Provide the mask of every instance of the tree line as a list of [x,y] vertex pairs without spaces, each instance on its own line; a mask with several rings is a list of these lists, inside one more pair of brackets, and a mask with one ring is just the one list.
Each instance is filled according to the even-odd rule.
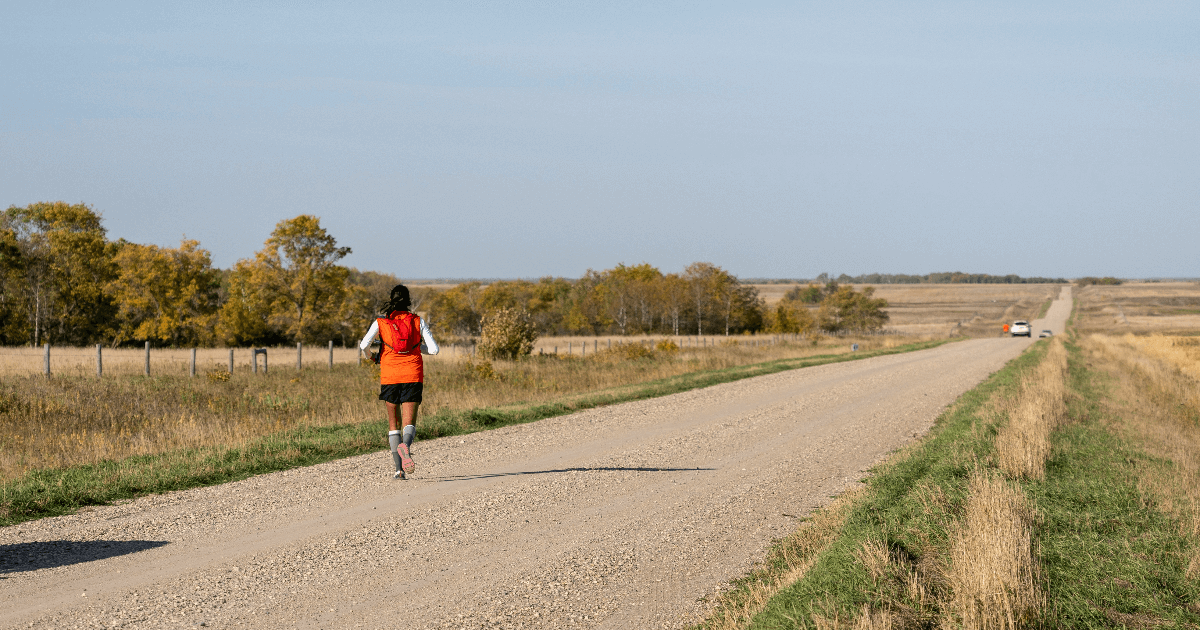
[[828,273],[821,273],[814,281],[819,284],[834,280],[841,284],[1006,284],[1066,284],[1068,280],[1061,278],[1035,277],[1024,277],[1014,274],[996,275],[955,271],[956,272],[939,272],[922,275],[870,273],[853,276],[842,274],[833,279]]
[[[10,207],[0,215],[0,345],[129,345],[145,343],[173,347],[271,345],[296,342],[353,344],[363,334],[400,279],[392,274],[362,271],[339,264],[350,252],[322,227],[319,218],[304,214],[278,223],[258,252],[225,270],[212,267],[210,252],[185,237],[176,249],[109,239],[99,215],[86,205],[42,201],[25,207]],[[879,330],[887,320],[886,301],[874,298],[870,288],[859,291],[834,281],[795,288],[774,308],[768,310],[754,287],[714,264],[697,261],[678,273],[666,273],[646,263],[588,272],[581,278],[545,277],[535,281],[464,282],[445,290],[412,285],[413,310],[423,312],[437,336],[452,342],[477,338],[489,316],[500,312],[517,313],[530,321],[539,335],[738,334],[745,332],[832,333]]]

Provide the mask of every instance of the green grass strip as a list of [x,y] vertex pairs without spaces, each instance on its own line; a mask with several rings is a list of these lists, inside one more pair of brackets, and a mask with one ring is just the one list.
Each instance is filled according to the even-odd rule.
[[[1200,585],[1186,578],[1186,542],[1179,525],[1158,510],[1136,486],[1137,466],[1172,466],[1122,442],[1109,431],[1098,401],[1106,394],[1102,376],[1085,368],[1077,347],[1069,343],[1070,423],[1053,435],[1054,452],[1044,480],[1021,484],[1038,513],[1034,545],[1043,573],[1041,584],[1049,600],[1038,625],[1056,628],[1193,627],[1200,622]],[[1039,343],[964,396],[937,421],[928,438],[899,460],[878,467],[867,480],[868,494],[854,506],[837,540],[828,547],[803,579],[779,592],[749,625],[749,629],[818,628],[814,616],[845,623],[857,617],[865,606],[901,615],[904,627],[939,627],[946,613],[938,607],[949,595],[936,578],[924,583],[928,597],[915,601],[898,574],[873,580],[855,554],[867,540],[883,540],[893,555],[911,567],[935,567],[948,561],[949,539],[966,503],[968,479],[976,466],[989,467],[998,422],[984,411],[984,404],[997,390],[1002,396],[1014,394],[1024,373],[1042,358],[1046,344]]]
[[1046,300],[1041,306],[1037,315],[1034,319],[1043,319],[1048,312],[1055,298],[1051,297]]
[[917,624],[935,627],[938,611],[930,602],[912,601],[895,580],[873,581],[855,555],[867,540],[884,541],[893,554],[916,566],[926,554],[938,554],[947,547],[954,515],[965,505],[968,481],[976,463],[991,455],[996,429],[980,417],[982,408],[996,390],[1013,391],[1018,385],[1021,374],[1035,365],[1044,354],[1045,344],[1036,344],[1031,351],[1024,353],[964,395],[937,420],[928,437],[901,459],[876,467],[865,481],[869,490],[848,516],[840,536],[826,549],[802,579],[779,592],[751,622],[750,629],[815,628],[814,616],[845,620],[858,615],[864,605],[886,601],[902,603]]
[[[0,527],[35,519],[72,513],[82,507],[107,504],[144,495],[220,484],[244,479],[254,475],[291,469],[385,449],[386,422],[379,420],[292,429],[251,441],[243,446],[190,449],[58,469],[37,470],[0,485]],[[417,436],[423,439],[470,433],[513,424],[525,423],[596,407],[656,397],[787,370],[926,349],[948,342],[941,340],[857,353],[821,355],[698,372],[593,393],[564,397],[552,402],[477,409],[462,412],[433,414],[420,419]]]
[[1068,374],[1070,388],[1079,395],[1070,400],[1070,416],[1076,420],[1053,435],[1054,456],[1048,462],[1045,482],[1026,484],[1026,490],[1044,520],[1034,531],[1045,576],[1049,604],[1045,625],[1061,628],[1136,627],[1193,627],[1200,622],[1200,585],[1186,578],[1186,541],[1177,525],[1137,488],[1138,467],[1160,467],[1169,471],[1174,464],[1148,455],[1121,440],[1106,428],[1112,423],[1099,402],[1110,395],[1107,376],[1086,368],[1075,346],[1067,344],[1073,355]]

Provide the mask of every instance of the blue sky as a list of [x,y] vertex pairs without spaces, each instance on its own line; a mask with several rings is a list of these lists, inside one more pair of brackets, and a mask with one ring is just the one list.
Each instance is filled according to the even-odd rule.
[[0,29],[0,206],[51,200],[88,203],[102,214],[111,237],[174,246],[185,233],[211,251],[218,267],[254,255],[278,221],[304,213],[317,215],[340,243],[354,249],[346,263],[411,278],[578,276],[587,270],[646,261],[670,272],[703,259],[743,277],[812,277],[819,273],[962,271],[1030,275],[1200,276],[1200,3],[1151,1],[1143,3],[846,2],[830,3],[402,3],[209,3],[202,7],[138,3],[41,3],[7,8]]

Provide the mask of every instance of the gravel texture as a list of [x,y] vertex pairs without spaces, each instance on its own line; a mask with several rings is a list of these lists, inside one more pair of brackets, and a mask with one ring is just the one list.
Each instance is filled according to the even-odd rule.
[[[417,442],[412,451],[419,468],[409,481],[393,480],[386,451],[212,487],[149,497],[0,529],[0,628],[133,628],[676,628],[701,619],[713,595],[760,560],[772,541],[794,530],[797,520],[864,477],[864,471],[895,449],[925,433],[945,407],[1029,346],[1029,339],[994,338],[958,342],[930,350],[802,369],[460,437]],[[1033,328],[1061,331],[1071,304],[1067,289],[1045,320]]]

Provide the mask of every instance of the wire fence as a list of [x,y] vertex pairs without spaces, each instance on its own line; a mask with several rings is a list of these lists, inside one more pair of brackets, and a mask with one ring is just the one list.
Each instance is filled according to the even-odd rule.
[[161,375],[202,375],[209,372],[288,370],[331,369],[338,364],[357,364],[360,359],[358,347],[310,346],[301,345],[263,348],[153,348],[148,345],[142,348],[122,348],[54,346],[47,344],[41,347],[0,347],[0,376],[45,375],[98,376],[126,374]]
[[[357,347],[336,347],[331,343],[325,346],[281,346],[266,348],[155,348],[148,344],[142,348],[122,348],[54,346],[47,344],[42,347],[0,347],[0,376],[54,375],[75,376],[94,376],[138,374],[149,375],[201,375],[211,372],[250,372],[254,373],[285,370],[331,369],[338,364],[358,364],[363,356]],[[619,344],[636,344],[653,347],[662,341],[670,341],[682,349],[702,349],[725,345],[755,347],[799,339],[798,335],[763,335],[726,337],[719,335],[699,336],[587,337],[552,337],[539,339],[533,350],[534,354],[587,356]],[[450,344],[442,346],[442,358],[452,360],[473,358],[478,350],[476,344]]]

